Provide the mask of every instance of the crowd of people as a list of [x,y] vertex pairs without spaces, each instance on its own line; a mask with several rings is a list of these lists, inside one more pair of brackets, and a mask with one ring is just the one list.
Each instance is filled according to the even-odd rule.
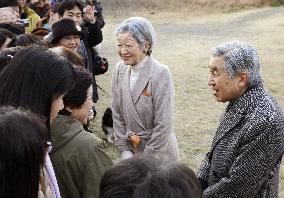
[[278,197],[279,173],[280,165],[284,151],[284,116],[281,108],[275,99],[264,87],[260,73],[260,63],[256,49],[247,43],[239,41],[232,41],[221,44],[213,48],[208,68],[210,72],[208,81],[218,102],[228,103],[221,118],[209,151],[202,162],[197,173],[180,161],[178,143],[173,127],[175,89],[173,80],[169,67],[155,60],[152,54],[156,41],[156,34],[153,26],[147,19],[140,17],[130,17],[118,24],[114,34],[116,38],[117,53],[121,59],[115,66],[112,81],[112,103],[109,109],[111,117],[111,127],[114,133],[114,144],[121,158],[116,164],[112,161],[100,139],[90,132],[89,124],[96,114],[95,103],[99,100],[95,76],[107,72],[107,60],[99,56],[98,47],[103,40],[102,29],[105,24],[100,3],[95,0],[1,0],[0,7],[0,197],[59,198],[99,197],[104,198],[219,198],[226,197],[253,198],[257,197],[266,198]]

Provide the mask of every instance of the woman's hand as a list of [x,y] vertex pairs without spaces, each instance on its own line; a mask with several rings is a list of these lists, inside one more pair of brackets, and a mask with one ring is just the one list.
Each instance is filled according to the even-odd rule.
[[122,160],[127,159],[133,157],[133,153],[130,151],[123,151],[121,154],[121,156]]

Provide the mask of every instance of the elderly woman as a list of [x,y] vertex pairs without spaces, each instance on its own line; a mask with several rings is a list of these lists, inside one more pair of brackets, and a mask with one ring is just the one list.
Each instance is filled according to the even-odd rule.
[[172,77],[168,67],[153,59],[151,55],[153,46],[155,41],[155,32],[153,27],[149,21],[140,17],[131,17],[122,22],[115,31],[117,42],[117,51],[122,60],[117,63],[112,82],[112,98],[113,124],[115,135],[115,144],[118,151],[120,152],[122,159],[128,158],[137,153],[165,153],[173,160],[179,161],[179,152],[176,137],[172,130],[172,126],[174,106],[174,87]]
[[92,86],[93,79],[91,73],[83,68],[76,68],[76,77],[73,88],[67,92],[63,99],[64,105],[64,109],[60,111],[54,122],[51,126],[51,132],[52,148],[50,155],[54,167],[62,198],[66,197],[70,198],[91,197],[98,197],[99,193],[100,180],[106,170],[111,167],[113,163],[102,146],[100,141],[92,134],[83,129],[83,125],[87,123],[89,114],[94,104],[92,100],[93,89]]

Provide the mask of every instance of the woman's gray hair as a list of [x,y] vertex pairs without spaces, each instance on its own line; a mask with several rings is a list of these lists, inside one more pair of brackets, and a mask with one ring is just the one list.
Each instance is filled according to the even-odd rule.
[[128,32],[132,35],[134,39],[136,39],[140,46],[141,46],[146,42],[150,43],[149,44],[149,48],[147,52],[145,53],[149,56],[152,52],[153,47],[156,42],[156,33],[152,25],[147,19],[140,17],[130,17],[122,22],[116,29],[114,33],[116,37],[119,33],[123,33]]
[[252,46],[244,42],[236,41],[229,41],[231,42],[224,43],[213,48],[212,51],[212,56],[214,57],[223,56],[225,61],[224,66],[224,70],[229,74],[230,78],[234,77],[239,73],[244,71],[248,72],[248,78],[249,86],[254,86],[260,84],[262,81],[260,71],[260,64],[259,57],[255,48]]

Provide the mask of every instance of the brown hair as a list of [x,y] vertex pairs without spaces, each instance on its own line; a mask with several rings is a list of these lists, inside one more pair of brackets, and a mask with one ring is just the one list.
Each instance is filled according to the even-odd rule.
[[62,46],[58,46],[60,47],[55,47],[48,49],[51,51],[56,54],[65,59],[73,65],[73,67],[83,67],[84,69],[84,62],[81,56],[76,52],[75,51]]

